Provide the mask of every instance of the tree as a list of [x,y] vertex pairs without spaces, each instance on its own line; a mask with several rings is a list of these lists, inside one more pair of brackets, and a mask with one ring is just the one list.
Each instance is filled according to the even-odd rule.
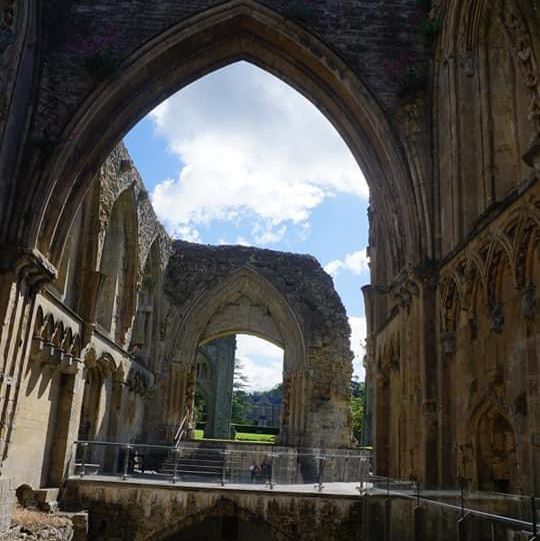
[[362,440],[362,436],[364,417],[365,389],[365,382],[361,382],[354,380],[352,382],[352,397],[351,402],[352,424],[353,434],[358,443]]
[[245,390],[249,383],[249,379],[248,378],[243,371],[245,370],[244,364],[243,364],[241,359],[235,357],[234,369],[233,390]]
[[248,424],[249,422],[247,418],[248,402],[248,395],[245,390],[249,382],[248,378],[243,372],[244,366],[239,358],[235,358],[234,371],[232,402],[232,407],[231,422],[234,424]]
[[207,422],[207,404],[205,399],[201,393],[198,390],[195,395],[195,402],[196,422]]
[[248,402],[248,395],[245,391],[241,390],[234,390],[232,397],[232,407],[231,422],[234,424],[249,424],[247,417],[247,411],[249,407]]

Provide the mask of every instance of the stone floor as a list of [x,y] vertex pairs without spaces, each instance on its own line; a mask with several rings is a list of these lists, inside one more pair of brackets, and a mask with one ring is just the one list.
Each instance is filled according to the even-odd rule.
[[243,484],[239,483],[226,483],[222,486],[220,482],[203,482],[178,480],[173,484],[170,478],[149,474],[136,474],[128,476],[125,480],[121,477],[116,476],[100,475],[72,476],[71,480],[78,480],[125,484],[148,485],[181,489],[186,488],[203,488],[207,490],[217,489],[222,490],[258,492],[270,492],[290,494],[302,493],[351,496],[360,494],[359,483],[335,482],[323,483],[320,490],[318,484],[282,484],[256,483]]

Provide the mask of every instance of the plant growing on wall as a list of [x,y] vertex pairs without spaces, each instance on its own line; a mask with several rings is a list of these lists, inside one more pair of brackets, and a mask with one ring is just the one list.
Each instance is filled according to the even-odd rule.
[[[398,96],[404,99],[411,98],[424,90],[427,84],[428,78],[428,71],[426,66],[414,62],[411,52],[407,51],[402,51],[398,57],[386,61],[384,67],[387,78],[395,82],[399,85]],[[417,8],[411,19],[411,24],[417,27],[420,38],[424,47],[429,48],[433,47],[439,34],[442,29],[442,21],[438,14],[434,13],[432,0],[417,0]]]
[[89,75],[96,81],[101,81],[116,74],[121,62],[117,55],[114,52],[111,45],[115,30],[114,26],[110,26],[103,36],[84,37],[80,34],[76,34],[74,41],[68,45],[68,51],[79,57]]

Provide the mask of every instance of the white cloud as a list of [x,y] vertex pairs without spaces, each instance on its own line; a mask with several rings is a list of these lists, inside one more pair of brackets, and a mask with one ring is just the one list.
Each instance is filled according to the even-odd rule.
[[[242,372],[248,377],[247,391],[260,391],[269,389],[282,382],[283,364],[283,350],[276,346],[266,341],[253,336],[238,334],[237,339],[237,346],[236,355],[241,361],[243,367]],[[365,354],[366,324],[366,317],[350,317],[349,322],[351,329],[351,348],[354,354],[353,365],[353,373],[363,380],[365,376],[365,371],[363,367],[363,359]]]
[[369,260],[366,249],[365,249],[348,254],[341,260],[334,260],[325,265],[324,270],[333,277],[335,277],[342,271],[348,271],[355,275],[359,275],[363,272],[369,270]]
[[237,346],[236,355],[241,361],[243,368],[242,372],[248,377],[247,390],[252,391],[259,391],[269,389],[282,382],[283,360],[283,350],[267,341],[248,335],[237,335]]
[[236,240],[236,245],[245,246],[250,246],[252,245],[248,240],[241,236],[238,236]]
[[349,323],[351,327],[351,348],[355,356],[353,362],[353,374],[359,376],[361,380],[365,380],[365,371],[363,367],[363,358],[365,354],[365,341],[367,333],[366,321],[365,317],[349,317]]
[[245,62],[240,62],[213,73],[187,87],[157,107],[151,114],[159,134],[165,137],[170,148],[185,164],[178,179],[165,181],[157,185],[152,194],[153,204],[158,214],[171,231],[183,225],[207,225],[216,220],[235,220],[247,218],[253,221],[252,234],[257,244],[272,244],[280,241],[291,226],[304,234],[309,230],[308,225],[311,212],[326,199],[338,193],[345,193],[362,198],[368,198],[368,189],[362,174],[346,145],[331,125],[310,102],[277,78]]
[[198,242],[198,243],[202,242],[202,238],[198,230],[188,225],[178,225],[172,232],[172,236],[186,241],[193,242]]

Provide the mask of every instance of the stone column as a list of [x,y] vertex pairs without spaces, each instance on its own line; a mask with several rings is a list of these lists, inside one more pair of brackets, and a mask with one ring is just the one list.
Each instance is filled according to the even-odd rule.
[[[540,306],[536,298],[536,289],[532,286],[524,289],[522,300],[522,313],[525,319],[526,333],[527,391],[528,440],[526,444],[530,451],[529,454],[530,468],[522,468],[522,489],[532,494],[540,495],[540,355],[540,318],[537,314]],[[527,475],[528,471],[532,471],[532,475]]]
[[287,372],[284,382],[284,397],[282,415],[282,425],[281,430],[285,432],[282,436],[283,441],[288,445],[300,446],[306,443],[306,433],[307,411],[308,375],[310,371],[302,370]]
[[48,475],[48,487],[61,487],[71,461],[72,443],[77,439],[82,406],[82,396],[84,392],[84,382],[82,376],[81,364],[77,363],[69,367],[62,368],[59,375],[61,379],[60,387],[59,400],[56,408],[55,441],[53,442]]
[[215,392],[213,399],[209,401],[208,406],[213,405],[212,418],[213,422],[211,427],[207,427],[206,433],[209,437],[229,439],[230,431],[230,425],[232,410],[232,398],[234,375],[234,368],[236,348],[236,336],[230,336],[225,338],[215,341],[207,346],[206,350],[211,359],[213,379],[214,379],[212,388]]
[[28,362],[36,313],[36,294],[45,283],[55,278],[57,270],[40,254],[32,249],[22,251],[5,249],[0,255],[0,320],[2,324],[0,331],[0,458],[2,465],[7,457],[10,443],[15,425],[22,380]]
[[378,370],[373,379],[374,395],[374,409],[375,421],[373,434],[374,452],[374,472],[378,475],[385,476],[389,476],[389,429],[390,415],[389,410],[392,397],[390,395],[390,387],[388,377],[384,372],[382,368],[378,366]]
[[284,372],[283,381],[283,395],[280,425],[279,444],[282,445],[291,445],[289,434],[290,434],[290,423],[291,415],[290,417],[291,403],[291,371]]
[[171,439],[183,418],[187,407],[189,422],[191,422],[193,415],[193,404],[195,389],[196,371],[196,367],[179,362],[171,362],[170,367],[169,376],[166,385],[166,398],[164,404],[162,418],[162,424],[166,430],[167,434],[164,434],[164,439]]

